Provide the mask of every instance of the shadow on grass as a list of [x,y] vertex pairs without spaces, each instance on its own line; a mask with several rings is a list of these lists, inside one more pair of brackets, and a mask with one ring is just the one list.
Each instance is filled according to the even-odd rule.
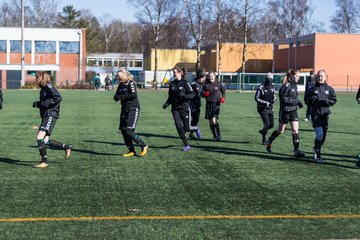
[[19,160],[15,160],[8,158],[0,157],[0,163],[12,164],[17,165],[24,166],[28,166],[32,167],[32,164],[23,163]]
[[[292,155],[285,154],[279,153],[275,153],[269,154],[265,152],[264,153],[257,151],[237,149],[237,148],[218,147],[214,146],[194,146],[194,148],[198,148],[210,152],[221,153],[223,154],[238,155],[256,157],[272,161],[285,161],[294,163],[295,162],[305,164],[315,164],[320,165],[319,163],[317,163],[308,157],[301,158],[297,158]],[[350,169],[359,169],[355,165],[356,162],[355,157],[350,156],[342,155],[323,154],[325,162],[321,164],[322,165],[326,165]],[[354,167],[343,165],[337,163],[329,162],[330,161],[339,161],[343,162],[354,163]],[[350,158],[355,160],[341,160],[329,158],[325,156],[335,156],[339,158]],[[306,152],[307,156],[312,156],[313,153]]]
[[[162,138],[171,139],[179,139],[180,141],[180,137],[179,136],[175,136],[163,135],[157,134],[145,133],[141,133],[138,135],[147,137],[151,138],[152,137]],[[207,139],[203,138],[201,139],[193,138],[189,137],[188,140],[192,141],[192,140],[196,141],[209,142],[217,142],[212,139]],[[237,141],[221,140],[221,142],[229,143],[242,144],[248,144],[251,142],[247,141]]]
[[[85,149],[81,149],[73,147],[71,151],[72,153],[75,152],[86,153],[84,154],[99,155],[106,156],[106,155],[110,156],[114,156],[119,154],[105,153],[98,152],[91,150]],[[47,149],[49,149],[57,151],[64,151],[64,149],[59,148],[47,147]],[[28,147],[35,148],[39,148],[36,146],[30,146]],[[122,144],[116,144],[119,145],[124,145]]]
[[[328,130],[327,133],[343,134],[352,135],[357,135],[360,133],[346,132],[340,131],[336,131]],[[299,129],[300,132],[313,132],[315,131],[312,129]],[[314,137],[315,137],[315,133],[314,132]]]

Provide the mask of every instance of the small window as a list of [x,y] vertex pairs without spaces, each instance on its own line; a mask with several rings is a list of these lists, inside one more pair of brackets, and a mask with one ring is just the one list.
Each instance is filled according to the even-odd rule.
[[104,58],[103,61],[103,67],[112,67],[112,62],[111,58]]
[[79,42],[60,42],[60,53],[79,53]]
[[87,66],[96,67],[97,66],[97,62],[96,58],[87,58]]
[[56,51],[56,46],[55,41],[35,41],[35,51],[41,53],[55,53]]
[[119,67],[127,67],[127,61],[125,60],[119,60]]
[[6,52],[7,50],[6,45],[7,47],[6,40],[0,40],[0,52]]
[[[13,52],[21,52],[21,41],[19,40],[10,40],[10,51]],[[29,40],[25,40],[25,51],[26,53],[30,53],[31,51],[31,41]]]
[[142,67],[142,61],[140,60],[135,60],[135,67],[140,68]]

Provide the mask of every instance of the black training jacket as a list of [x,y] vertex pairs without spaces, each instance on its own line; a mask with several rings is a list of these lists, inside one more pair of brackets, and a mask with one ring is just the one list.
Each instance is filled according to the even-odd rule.
[[200,81],[199,83],[198,79],[195,79],[191,84],[191,86],[195,94],[195,96],[191,101],[192,106],[195,107],[200,107],[201,105],[201,86],[202,88]]
[[298,96],[297,84],[294,82],[290,80],[290,81],[282,85],[282,86],[279,91],[280,109],[284,112],[292,112],[297,110],[299,105],[303,104],[299,101]]
[[140,105],[138,100],[136,83],[132,80],[131,80],[126,83],[124,83],[120,82],[118,86],[117,90],[114,96],[114,100],[117,101],[121,101],[121,106],[124,108],[128,109],[136,107],[136,108],[140,108]]
[[331,113],[329,107],[334,105],[337,101],[336,95],[334,89],[330,86],[325,83],[321,84],[317,82],[314,86],[313,85],[305,95],[305,98],[306,104],[312,107],[312,113],[315,114],[329,114]]
[[272,111],[273,107],[273,103],[274,104],[276,99],[275,92],[275,88],[274,84],[270,83],[264,83],[260,84],[256,91],[255,96],[255,100],[257,103],[257,107],[258,111]]
[[174,80],[170,83],[169,87],[168,98],[166,102],[167,105],[171,105],[173,109],[187,108],[191,107],[189,101],[194,98],[195,94],[192,88],[185,78],[184,80],[184,78],[180,80]]
[[60,102],[62,101],[62,97],[58,91],[53,85],[49,84],[46,84],[48,85],[42,87],[40,91],[40,100],[38,104],[38,106],[40,109],[40,114],[41,118],[48,117],[52,117],[59,118],[60,106]]
[[[222,83],[218,81],[214,81],[213,83],[209,82],[203,85],[201,93],[201,96],[206,98],[206,101],[214,103],[218,103],[219,102],[221,98],[225,98],[225,89]],[[206,92],[209,92],[209,96],[207,98],[205,95]]]

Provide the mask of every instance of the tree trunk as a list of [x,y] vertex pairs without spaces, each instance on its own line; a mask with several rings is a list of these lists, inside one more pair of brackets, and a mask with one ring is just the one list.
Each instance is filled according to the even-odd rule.
[[249,0],[245,0],[244,7],[244,37],[243,44],[242,61],[242,65],[241,70],[242,68],[242,73],[245,73],[246,71],[246,61],[247,45],[248,27],[248,14]]

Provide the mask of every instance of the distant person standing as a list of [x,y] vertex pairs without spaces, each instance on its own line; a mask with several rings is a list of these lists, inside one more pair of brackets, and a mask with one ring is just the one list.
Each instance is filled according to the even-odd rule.
[[123,136],[125,144],[128,149],[128,153],[123,154],[123,157],[132,157],[136,155],[136,154],[133,142],[141,146],[141,151],[140,156],[145,156],[148,150],[148,146],[144,142],[135,132],[135,128],[140,114],[140,104],[138,99],[136,82],[133,81],[133,77],[130,72],[123,68],[122,68],[116,73],[120,83],[119,84],[116,92],[113,98],[116,102],[120,101],[121,105],[120,122],[119,129]]
[[[202,135],[198,124],[200,119],[201,105],[201,89],[205,81],[205,73],[202,69],[198,69],[196,73],[196,77],[194,80],[191,84],[191,86],[195,94],[195,97],[190,101],[191,105],[191,115],[192,117],[191,126],[198,127],[196,133],[198,139],[201,139]],[[190,132],[190,137],[194,138],[193,136],[193,132]]]
[[108,90],[109,92],[110,88],[110,84],[111,80],[109,76],[110,75],[106,75],[105,80],[104,78],[105,84],[105,90]]
[[268,73],[266,78],[264,82],[260,84],[256,91],[255,96],[255,100],[257,103],[257,110],[261,118],[263,123],[263,127],[259,132],[262,136],[262,144],[265,145],[266,143],[268,130],[274,127],[274,120],[273,103],[274,105],[276,99],[275,92],[275,87],[273,83],[273,75],[272,73]]
[[[305,100],[305,96],[309,90],[315,83],[315,76],[314,71],[310,71],[310,76],[308,76],[305,84],[305,89],[304,102]],[[307,104],[306,115],[306,119],[305,117],[304,121],[308,121],[311,120],[311,105],[310,107],[307,103],[306,106]]]
[[280,110],[279,111],[279,124],[278,129],[274,131],[266,142],[266,149],[270,154],[272,151],[272,144],[275,139],[286,130],[286,125],[290,122],[292,133],[292,138],[294,149],[294,153],[295,157],[304,157],[305,155],[299,148],[300,144],[299,135],[299,123],[297,110],[304,106],[298,98],[298,93],[297,84],[300,78],[300,71],[296,70],[290,69],[284,78],[283,84],[279,91]]
[[93,81],[94,85],[96,90],[99,90],[101,83],[100,74],[98,73],[94,76]]
[[215,141],[221,141],[221,134],[218,120],[220,112],[220,105],[225,102],[225,89],[222,83],[216,80],[216,76],[214,72],[210,72],[208,76],[210,80],[203,85],[201,93],[202,97],[206,98],[206,106],[205,119],[209,119],[209,125]]
[[177,131],[184,145],[181,151],[190,151],[191,149],[186,136],[186,132],[190,132],[198,130],[197,126],[191,126],[191,116],[190,99],[194,98],[195,94],[189,83],[187,81],[185,77],[185,70],[178,67],[173,68],[173,75],[174,79],[169,86],[168,97],[167,101],[163,105],[163,109],[166,109],[171,104],[171,109]]
[[[360,104],[360,86],[359,84],[359,88],[356,95],[356,99],[358,104]],[[360,153],[358,156],[358,160],[356,164],[357,167],[360,167]]]
[[56,88],[50,83],[50,77],[46,72],[40,71],[36,73],[36,79],[37,83],[41,89],[40,92],[40,101],[33,102],[33,108],[39,108],[40,114],[42,120],[36,138],[40,155],[41,157],[41,161],[33,166],[35,168],[47,168],[49,164],[48,162],[47,149],[47,144],[48,146],[66,150],[65,151],[65,159],[69,158],[71,152],[72,146],[67,144],[62,143],[49,139],[55,126],[56,122],[59,117],[60,107],[60,102],[62,101],[62,97]]
[[321,157],[321,148],[325,141],[327,133],[328,128],[329,116],[331,114],[330,107],[334,105],[337,101],[335,92],[333,88],[327,84],[327,76],[325,70],[319,70],[317,74],[316,81],[315,85],[311,87],[305,96],[306,103],[312,108],[312,112],[311,117],[313,127],[315,132],[314,151],[314,160],[319,163],[323,163],[323,159]]

